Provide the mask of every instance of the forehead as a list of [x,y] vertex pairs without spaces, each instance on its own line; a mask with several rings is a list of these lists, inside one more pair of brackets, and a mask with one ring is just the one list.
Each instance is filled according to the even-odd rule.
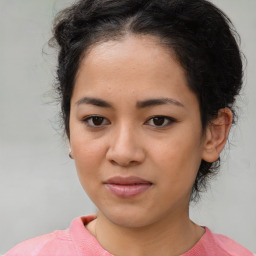
[[138,100],[141,100],[141,97],[147,98],[154,96],[162,97],[166,94],[171,94],[179,100],[180,97],[186,98],[183,90],[190,91],[187,82],[184,70],[176,59],[174,54],[168,49],[160,44],[157,38],[150,36],[127,36],[119,40],[103,42],[92,47],[81,62],[77,75],[74,91],[74,96],[78,93],[89,95],[91,93],[106,97],[111,96],[110,92],[128,97],[128,92],[133,93],[133,97],[140,97]]
[[172,75],[182,76],[185,80],[185,72],[176,59],[174,52],[161,44],[159,39],[157,37],[145,35],[141,36],[127,35],[119,40],[117,40],[102,42],[92,46],[86,53],[80,64],[76,77],[80,77],[81,73],[95,71],[97,68],[98,75],[104,73],[106,74],[111,69],[115,73],[109,72],[109,75],[117,75],[121,72],[129,74],[133,73],[133,77],[137,77],[142,76],[151,78],[151,75],[158,73],[158,76],[164,79],[167,75],[172,73]]

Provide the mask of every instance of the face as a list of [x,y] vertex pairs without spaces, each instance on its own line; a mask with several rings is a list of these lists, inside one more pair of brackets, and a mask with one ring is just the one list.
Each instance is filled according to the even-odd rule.
[[91,49],[81,63],[77,76],[71,101],[70,126],[70,145],[81,184],[86,192],[98,208],[99,213],[115,224],[130,227],[146,226],[161,220],[183,215],[187,211],[191,190],[202,158],[204,141],[202,133],[198,100],[195,94],[188,87],[183,68],[177,62],[170,52],[158,44],[157,40],[148,36],[140,37],[128,36],[120,41],[109,41],[98,45]]

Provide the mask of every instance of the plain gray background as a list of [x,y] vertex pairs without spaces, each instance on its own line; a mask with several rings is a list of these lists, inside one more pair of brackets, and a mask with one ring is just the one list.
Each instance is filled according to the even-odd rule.
[[[56,12],[71,2],[66,0],[0,0],[0,133],[0,246],[0,254],[4,252],[23,240],[59,229],[65,229],[74,217],[93,213],[97,210],[87,197],[81,187],[78,180],[73,162],[68,157],[68,144],[58,126],[58,106],[54,101],[54,95],[51,90],[55,75],[55,63],[56,53],[47,47],[47,41],[50,37],[53,18]],[[240,118],[236,127],[230,135],[230,143],[223,155],[224,162],[219,174],[198,204],[191,207],[191,218],[202,225],[208,226],[215,232],[227,235],[256,253],[256,141],[256,77],[255,73],[256,61],[256,0],[214,0],[214,2],[228,14],[233,21],[242,38],[242,48],[248,60],[244,90],[238,100]]]

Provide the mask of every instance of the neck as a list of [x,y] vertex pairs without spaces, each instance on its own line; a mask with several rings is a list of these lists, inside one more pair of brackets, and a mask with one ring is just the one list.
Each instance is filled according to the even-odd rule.
[[97,218],[86,228],[93,234],[104,249],[116,256],[126,256],[130,255],[137,256],[145,256],[157,255],[161,256],[180,255],[184,253],[194,246],[199,239],[200,239],[204,232],[203,228],[199,227],[190,220],[188,212],[182,215],[172,216],[169,218],[165,218],[162,220],[145,227],[131,228],[124,227],[117,225],[110,221],[99,211]]

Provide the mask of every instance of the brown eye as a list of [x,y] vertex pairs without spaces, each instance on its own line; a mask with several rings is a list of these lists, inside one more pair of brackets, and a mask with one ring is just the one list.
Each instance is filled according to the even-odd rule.
[[165,124],[166,118],[162,117],[154,117],[152,120],[155,126],[163,126],[161,125]]
[[88,125],[86,126],[93,127],[99,127],[109,124],[109,121],[105,118],[101,116],[90,116],[88,117],[82,121]]
[[151,118],[147,121],[147,124],[155,127],[164,127],[169,125],[174,122],[176,121],[173,118],[165,116],[155,116]]
[[104,118],[102,117],[96,116],[91,118],[91,122],[92,122],[94,126],[98,126],[102,125],[102,124],[104,120]]

